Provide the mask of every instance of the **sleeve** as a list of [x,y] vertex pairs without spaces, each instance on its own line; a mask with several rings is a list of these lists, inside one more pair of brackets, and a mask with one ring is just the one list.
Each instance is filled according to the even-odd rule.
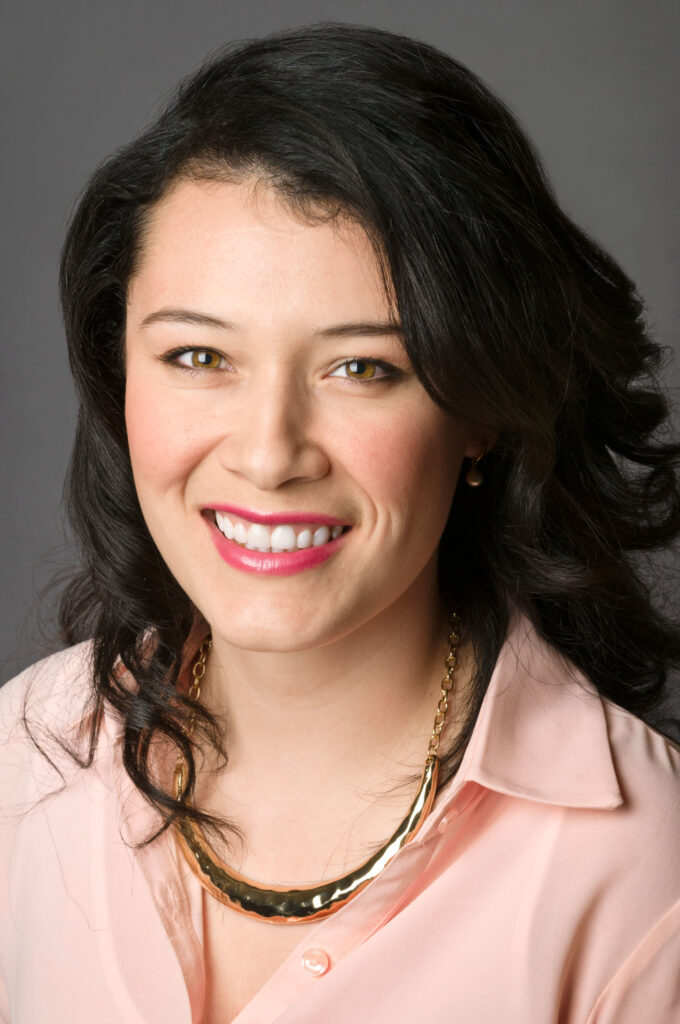
[[586,1024],[653,1024],[670,1024],[680,1020],[680,900],[649,931],[618,970],[601,993],[588,1016]]

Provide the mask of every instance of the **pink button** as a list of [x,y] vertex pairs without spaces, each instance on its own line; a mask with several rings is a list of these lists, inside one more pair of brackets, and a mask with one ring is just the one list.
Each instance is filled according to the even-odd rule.
[[303,968],[308,972],[316,976],[320,976],[326,973],[330,967],[330,961],[326,952],[319,948],[313,948],[304,952],[301,959]]

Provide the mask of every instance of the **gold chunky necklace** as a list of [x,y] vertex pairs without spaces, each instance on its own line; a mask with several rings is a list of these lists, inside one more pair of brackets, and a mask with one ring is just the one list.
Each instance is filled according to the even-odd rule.
[[[438,751],[442,732],[449,708],[449,696],[453,688],[453,673],[457,663],[459,617],[453,610],[448,617],[451,629],[448,635],[449,651],[446,657],[446,674],[443,680],[419,790],[405,818],[385,844],[365,863],[342,877],[308,888],[289,889],[278,886],[261,886],[230,868],[212,852],[196,822],[179,820],[175,821],[180,847],[201,884],[215,899],[239,912],[276,923],[292,924],[322,919],[336,912],[357,894],[390,863],[399,850],[414,837],[428,814],[435,797],[438,773]],[[189,698],[196,703],[199,699],[201,682],[206,670],[206,661],[213,642],[209,634],[201,645],[198,659],[193,667]],[[177,761],[174,780],[176,799],[182,800],[186,786],[187,766],[180,754]],[[186,727],[187,736],[192,736],[195,716],[192,712]]]

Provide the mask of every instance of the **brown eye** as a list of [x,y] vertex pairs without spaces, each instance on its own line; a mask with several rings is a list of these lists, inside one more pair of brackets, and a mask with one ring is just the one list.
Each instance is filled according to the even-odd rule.
[[367,359],[352,359],[345,362],[336,368],[331,375],[338,375],[346,379],[361,380],[380,379],[375,375],[379,365],[375,360]]
[[162,361],[189,371],[207,371],[228,369],[229,365],[225,356],[214,350],[195,348],[186,348],[169,352],[161,357]]
[[384,360],[375,358],[360,358],[347,359],[330,372],[329,376],[359,382],[370,382],[380,383],[396,382],[405,377],[405,372]]
[[355,360],[347,364],[348,370],[348,376],[357,379],[370,379],[375,375],[376,369],[375,364],[368,360]]
[[217,353],[211,350],[206,350],[196,349],[191,351],[191,365],[195,368],[210,369],[214,369],[219,366],[221,358]]

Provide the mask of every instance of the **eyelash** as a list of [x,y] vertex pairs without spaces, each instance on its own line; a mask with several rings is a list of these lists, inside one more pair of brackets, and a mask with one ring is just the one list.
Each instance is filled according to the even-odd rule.
[[[398,379],[404,375],[403,371],[386,361],[380,359],[367,357],[352,357],[344,360],[333,369],[332,373],[344,367],[356,362],[371,364],[382,372],[381,376],[363,379],[345,376],[340,378],[360,384],[370,384],[380,381],[385,382]],[[174,365],[179,369],[193,376],[197,375],[201,376],[207,372],[213,372],[223,367],[193,367],[177,362],[181,356],[196,352],[204,352],[212,354],[224,359],[218,351],[212,349],[195,347],[188,347],[174,350],[164,354],[160,358],[165,363]]]

